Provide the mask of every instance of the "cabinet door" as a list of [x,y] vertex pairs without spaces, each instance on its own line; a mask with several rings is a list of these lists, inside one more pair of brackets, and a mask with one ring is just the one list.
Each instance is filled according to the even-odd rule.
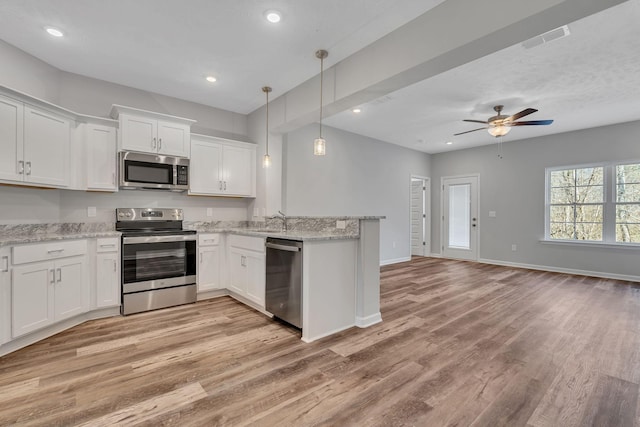
[[193,140],[191,144],[190,175],[189,194],[223,194],[221,174],[222,152],[222,145],[213,143]]
[[206,247],[200,247],[199,252],[198,281],[198,291],[204,291],[218,289],[220,288],[220,250],[219,246],[210,246]]
[[74,257],[56,261],[55,266],[55,276],[56,281],[55,285],[54,302],[54,320],[58,321],[86,312],[88,308],[85,303],[86,281],[85,274],[86,266],[85,257]]
[[157,121],[152,119],[141,117],[125,115],[121,115],[120,126],[121,124],[121,149],[150,153],[156,153],[157,149]]
[[255,158],[253,150],[242,147],[229,146],[225,145],[223,152],[223,186],[226,194],[249,196],[253,195],[255,164],[254,158]]
[[14,100],[0,96],[0,180],[22,181],[24,168],[23,159],[23,104]]
[[11,337],[11,292],[10,288],[11,284],[10,277],[11,274],[9,266],[9,247],[0,248],[0,345],[1,345],[9,341]]
[[119,263],[119,254],[115,252],[113,253],[102,253],[96,255],[96,308],[107,307],[120,305],[120,286]]
[[166,155],[185,157],[189,157],[190,147],[190,126],[162,121],[158,121],[157,125],[158,147],[158,153]]
[[241,250],[234,247],[229,248],[229,289],[246,298],[247,284],[247,280],[246,257],[244,251]]
[[88,124],[86,128],[85,141],[85,145],[87,156],[87,189],[94,190],[99,190],[116,191],[116,130],[112,127]]
[[264,254],[247,252],[246,256],[247,284],[247,291],[246,296],[261,307],[264,308],[265,304],[265,293],[266,259]]
[[24,142],[25,182],[50,185],[63,187],[69,185],[69,174],[68,167],[69,163],[70,129],[69,121],[44,111],[25,106],[24,111]]
[[13,268],[12,293],[12,334],[14,338],[36,330],[53,323],[54,319],[53,297],[55,277],[54,263],[50,262],[43,262]]

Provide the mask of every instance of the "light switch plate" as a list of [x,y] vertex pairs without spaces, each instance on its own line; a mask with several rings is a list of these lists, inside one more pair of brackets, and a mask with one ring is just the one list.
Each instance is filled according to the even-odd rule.
[[212,217],[213,215],[213,208],[207,208],[206,211],[206,216],[208,217]]
[[491,217],[495,218],[496,216],[496,211],[489,211],[489,217]]
[[97,213],[96,207],[88,207],[87,210],[87,216],[90,217],[96,217]]
[[337,220],[336,223],[336,228],[339,229],[346,229],[346,221],[342,220]]

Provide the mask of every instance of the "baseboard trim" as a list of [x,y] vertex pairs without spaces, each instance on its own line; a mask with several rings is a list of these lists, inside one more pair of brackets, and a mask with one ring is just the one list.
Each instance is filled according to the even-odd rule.
[[382,317],[380,312],[364,317],[356,316],[356,321],[355,325],[360,328],[366,328],[368,327],[376,324],[382,322]]
[[442,254],[440,253],[431,253],[427,256],[434,258],[442,258]]
[[304,327],[303,330],[303,335],[301,338],[302,341],[306,343],[310,343],[315,341],[343,331],[351,328],[355,326],[354,324],[349,324],[351,325],[342,326],[331,331],[326,332],[322,334],[312,337],[308,337],[304,336]]
[[627,281],[640,282],[640,276],[624,275],[619,274],[593,271],[574,269],[539,265],[520,263],[489,259],[480,258],[477,262],[487,264],[536,270],[570,274],[594,277]]
[[404,257],[402,258],[391,259],[385,260],[381,260],[380,262],[380,266],[390,265],[393,264],[410,261],[411,259],[411,257]]

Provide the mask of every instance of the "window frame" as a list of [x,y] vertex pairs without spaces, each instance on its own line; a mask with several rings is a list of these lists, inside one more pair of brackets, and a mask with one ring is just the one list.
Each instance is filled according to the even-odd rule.
[[[618,247],[623,247],[640,248],[640,242],[616,242],[616,207],[618,206],[617,197],[616,166],[626,165],[640,164],[640,160],[625,160],[623,161],[617,161],[590,163],[571,165],[555,166],[545,168],[545,206],[544,243],[552,243]],[[551,173],[557,171],[588,168],[594,168],[597,167],[603,167],[603,221],[602,240],[596,241],[590,240],[568,239],[553,239],[550,237],[551,225]]]

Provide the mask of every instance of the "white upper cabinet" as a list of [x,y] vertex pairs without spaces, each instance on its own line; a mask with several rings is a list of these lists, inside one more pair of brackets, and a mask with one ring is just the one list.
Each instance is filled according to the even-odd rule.
[[191,142],[190,181],[189,194],[243,197],[255,197],[256,179],[256,146],[253,144],[200,135],[192,135]]
[[2,154],[0,158],[0,180],[43,186],[67,187],[69,182],[70,131],[71,133],[70,120],[63,114],[59,114],[27,104],[4,96],[0,96],[0,147]]
[[86,189],[97,191],[117,191],[116,176],[116,131],[115,127],[88,123],[84,127],[84,147],[86,154]]
[[114,105],[110,113],[113,118],[119,119],[121,131],[118,140],[118,151],[133,151],[147,153],[168,155],[188,158],[190,154],[190,128],[194,120],[161,114],[118,105]]
[[23,104],[12,99],[0,96],[0,153],[0,179],[14,181],[23,181],[23,176],[22,172],[24,167],[23,154]]

